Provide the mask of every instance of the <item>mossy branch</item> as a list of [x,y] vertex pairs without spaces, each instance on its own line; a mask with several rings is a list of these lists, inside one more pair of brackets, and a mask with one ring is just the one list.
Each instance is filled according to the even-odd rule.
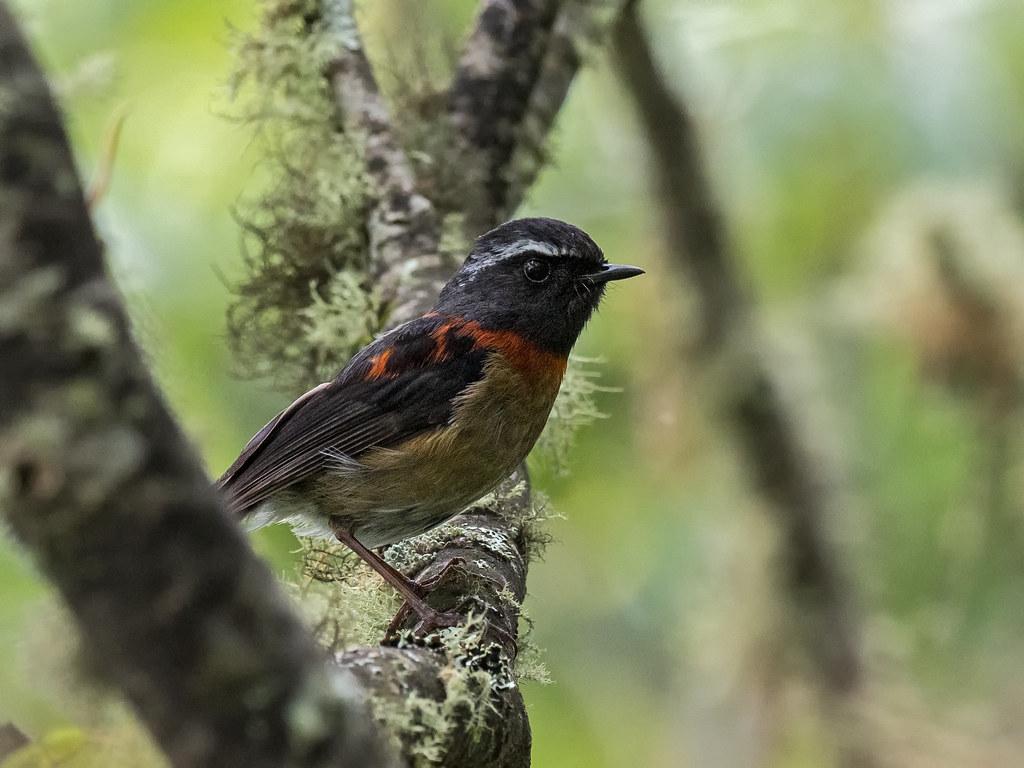
[[80,628],[88,661],[104,679],[121,689],[174,763],[183,766],[383,766],[389,764],[377,740],[354,677],[329,664],[295,615],[267,567],[258,560],[215,495],[196,458],[155,389],[130,338],[125,315],[105,270],[58,111],[9,11],[0,4],[0,392],[0,508],[9,525],[63,595]]
[[[345,257],[343,264],[367,264],[368,287],[381,303],[380,328],[391,327],[428,308],[465,253],[467,240],[511,214],[544,158],[540,151],[582,58],[578,47],[596,31],[592,20],[615,3],[483,3],[476,30],[470,35],[449,95],[432,96],[430,102],[452,105],[429,116],[417,134],[429,139],[408,148],[409,131],[397,129],[366,56],[351,2],[344,0],[267,0],[263,32],[241,46],[243,74],[282,95],[285,114],[299,113],[292,136],[301,147],[301,131],[313,131],[314,147],[325,134],[343,135],[357,149],[361,176],[366,182],[362,212],[351,217],[352,207],[323,230],[329,242],[364,243],[365,258]],[[421,582],[443,577],[428,599],[437,608],[462,612],[467,624],[420,641],[405,636],[397,648],[373,646],[344,650],[337,659],[372,691],[372,708],[407,762],[416,765],[528,766],[531,741],[527,716],[516,682],[525,668],[518,625],[529,559],[545,541],[523,470],[491,496],[436,530],[384,550],[389,561]],[[319,637],[331,646],[371,640],[388,606],[366,595],[381,590],[379,581],[331,545],[308,545],[301,599],[313,614]],[[351,339],[352,300],[337,301],[322,268],[327,260],[318,258],[307,309],[300,310],[310,325],[286,330],[289,348],[325,349],[338,326],[342,340]],[[272,228],[260,232],[274,247],[270,266],[257,264],[248,285],[256,295],[298,297],[296,284],[286,288],[278,281],[289,263],[311,264],[301,238],[275,239]],[[559,420],[575,423],[596,415],[587,397],[594,384],[582,374],[570,397],[560,401]],[[330,94],[319,121],[290,95],[319,90],[298,79],[310,76],[309,59],[315,60]],[[269,207],[283,221],[303,220],[293,212],[308,208],[300,193],[289,206],[286,186]],[[508,188],[510,162],[517,162],[515,192],[496,205],[476,193],[480,188]],[[501,126],[500,160],[481,164],[478,152],[492,153],[487,126]],[[442,189],[416,176],[417,168],[439,169],[456,181]],[[548,440],[557,455],[565,452],[567,427]],[[473,64],[500,51],[498,66],[485,72]],[[513,86],[521,63],[529,69],[529,80]],[[259,292],[263,274],[273,278],[269,293]],[[330,190],[327,180],[307,188]],[[357,627],[344,625],[358,611]],[[347,280],[345,286],[358,290],[359,281]]]
[[366,221],[372,274],[387,310],[388,323],[393,326],[409,320],[429,309],[447,278],[457,265],[444,257],[439,249],[440,225],[433,203],[418,190],[411,164],[396,139],[388,108],[380,92],[363,48],[351,0],[321,0],[320,12],[326,39],[331,53],[325,69],[346,130],[359,138],[364,155],[366,174],[370,181],[372,199]]

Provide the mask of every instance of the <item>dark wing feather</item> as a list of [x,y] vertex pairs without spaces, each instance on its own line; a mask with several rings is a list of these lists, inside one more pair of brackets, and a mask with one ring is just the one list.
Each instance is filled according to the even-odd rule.
[[487,350],[474,348],[473,339],[434,315],[412,321],[379,339],[357,354],[336,379],[306,392],[257,433],[217,483],[228,495],[230,507],[239,514],[247,513],[274,494],[319,473],[346,458],[355,462],[369,448],[393,446],[412,436],[450,423],[453,400],[462,390],[482,376]]
[[248,442],[241,453],[227,470],[222,474],[217,484],[223,487],[229,485],[251,462],[262,446],[298,408],[329,386],[330,382],[325,382],[304,393],[257,432]]

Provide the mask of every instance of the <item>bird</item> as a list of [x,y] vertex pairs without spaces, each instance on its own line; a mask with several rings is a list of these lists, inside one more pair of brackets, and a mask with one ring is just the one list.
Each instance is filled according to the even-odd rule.
[[297,536],[336,537],[393,586],[419,618],[418,633],[458,624],[460,616],[437,611],[425,602],[425,587],[402,574],[373,550],[424,533],[448,520],[501,483],[524,460],[543,430],[560,388],[570,351],[604,295],[607,283],[644,274],[639,267],[608,263],[595,241],[579,227],[551,218],[523,218],[502,224],[476,239],[465,261],[444,286],[431,310],[378,337],[355,355],[334,378],[301,395],[257,432],[217,482],[229,508],[250,530],[275,522],[290,523]]

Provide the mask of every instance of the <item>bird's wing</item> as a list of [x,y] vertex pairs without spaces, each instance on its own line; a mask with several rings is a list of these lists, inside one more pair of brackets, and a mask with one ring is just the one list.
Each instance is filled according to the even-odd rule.
[[359,456],[372,447],[392,447],[412,436],[448,424],[452,416],[454,398],[465,388],[482,377],[488,350],[476,344],[475,338],[437,316],[425,316],[404,325],[374,342],[354,357],[335,380],[320,385],[305,393],[267,424],[252,438],[240,455],[217,482],[235,512],[244,515],[272,495],[343,461],[358,463]]

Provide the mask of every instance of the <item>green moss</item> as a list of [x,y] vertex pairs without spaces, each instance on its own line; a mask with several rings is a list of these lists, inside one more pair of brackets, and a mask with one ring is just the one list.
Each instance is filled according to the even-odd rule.
[[380,299],[376,290],[365,288],[366,275],[360,271],[345,268],[328,277],[325,286],[321,287],[314,282],[310,283],[311,304],[300,310],[298,315],[305,321],[305,337],[316,379],[329,379],[346,362],[352,351],[359,349],[370,341],[377,330],[381,309]]
[[544,651],[532,640],[533,622],[525,605],[519,602],[515,594],[506,589],[499,593],[499,597],[517,607],[519,618],[519,624],[517,654],[512,666],[512,674],[517,683],[521,683],[525,681],[549,685],[552,681],[549,670],[543,660]]

